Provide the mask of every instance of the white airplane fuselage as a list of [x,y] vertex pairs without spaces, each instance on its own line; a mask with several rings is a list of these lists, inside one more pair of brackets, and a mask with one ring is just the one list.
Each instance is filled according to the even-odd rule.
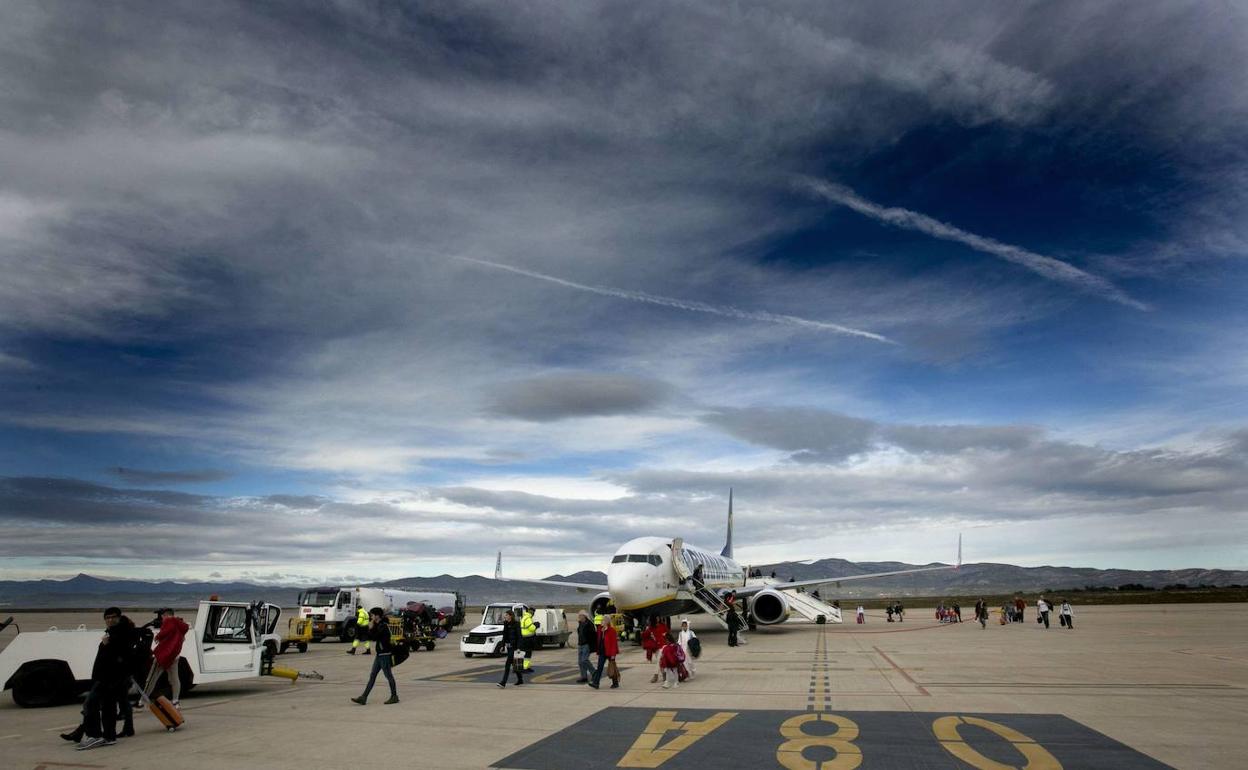
[[[673,562],[672,539],[657,537],[641,537],[629,541],[619,548],[613,558],[607,573],[608,592],[618,611],[636,614],[676,615],[687,612],[700,612],[699,608],[681,588],[680,580]],[[702,579],[707,588],[717,591],[738,588],[746,584],[746,570],[734,559],[684,543],[681,549],[685,565],[690,572],[700,564],[702,568]]]

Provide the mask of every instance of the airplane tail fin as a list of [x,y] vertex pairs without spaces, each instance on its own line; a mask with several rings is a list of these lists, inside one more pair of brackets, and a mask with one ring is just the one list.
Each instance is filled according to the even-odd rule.
[[956,568],[960,569],[962,565],[963,556],[962,555],[962,535],[963,534],[959,533],[958,542],[958,548]]
[[501,551],[499,551],[497,555],[496,561],[496,565],[494,577],[495,580],[502,580],[502,572]]
[[730,488],[726,542],[721,552],[721,555],[728,558],[733,558],[733,509],[732,501],[733,497],[732,489]]

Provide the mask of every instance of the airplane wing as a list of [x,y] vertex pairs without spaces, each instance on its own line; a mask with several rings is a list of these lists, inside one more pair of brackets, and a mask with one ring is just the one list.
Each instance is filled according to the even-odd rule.
[[501,550],[497,558],[494,579],[507,582],[518,582],[576,588],[579,592],[585,592],[594,591],[599,592],[608,590],[608,586],[603,585],[574,582],[534,579],[511,579],[503,577],[502,573],[501,556]]
[[958,555],[956,565],[944,565],[866,574],[837,577],[809,579],[802,581],[749,585],[733,589],[738,596],[747,597],[764,590],[770,589],[784,591],[808,587],[842,583],[849,581],[942,570],[960,569],[962,562],[962,546],[961,535],[959,535],[958,544]]
[[784,591],[802,588],[827,585],[850,581],[932,571],[958,569],[956,565],[940,565],[940,566],[838,577],[825,577],[800,581],[750,585],[732,589],[740,597],[747,597],[764,590],[770,589]]

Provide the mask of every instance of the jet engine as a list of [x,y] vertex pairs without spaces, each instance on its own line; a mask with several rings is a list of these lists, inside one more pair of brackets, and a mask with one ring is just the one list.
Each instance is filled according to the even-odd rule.
[[591,601],[588,608],[588,612],[591,619],[597,615],[606,613],[606,607],[612,603],[608,592],[601,592],[594,597]]
[[773,589],[766,589],[754,595],[750,600],[750,615],[758,625],[771,625],[783,622],[788,619],[790,612],[789,604],[784,594]]

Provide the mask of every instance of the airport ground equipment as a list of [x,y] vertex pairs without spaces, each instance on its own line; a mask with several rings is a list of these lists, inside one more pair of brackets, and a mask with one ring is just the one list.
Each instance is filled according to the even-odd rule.
[[313,621],[313,639],[318,641],[336,637],[345,642],[354,640],[357,631],[356,618],[358,609],[370,610],[377,606],[389,614],[413,602],[417,602],[436,608],[445,615],[443,626],[448,631],[464,622],[465,596],[459,592],[402,588],[323,586],[304,590],[298,597],[298,618]]
[[289,618],[287,624],[287,631],[280,644],[280,652],[285,653],[289,647],[295,646],[300,653],[308,651],[308,645],[313,639],[313,621],[305,618]]
[[438,638],[438,613],[430,607],[421,603],[414,603],[386,617],[394,643],[405,643],[410,651],[415,652],[423,647],[431,652],[436,646]]
[[[261,602],[246,603],[238,602],[204,601],[199,603],[194,622],[186,636],[178,665],[182,690],[188,693],[195,685],[248,679],[266,675],[289,676],[274,669],[272,662],[282,640],[275,630],[281,611],[279,607]],[[89,689],[92,666],[103,630],[81,626],[73,630],[50,629],[43,632],[21,632],[0,654],[0,679],[19,707],[48,706],[70,701]],[[319,678],[320,674],[295,672],[298,678]],[[162,687],[159,681],[154,690]]]
[[[503,616],[506,612],[523,605],[523,602],[502,602],[489,604],[484,608],[480,624],[461,637],[460,649],[464,656],[470,658],[476,655],[494,655],[501,654]],[[561,648],[566,646],[571,633],[564,610],[554,607],[533,609],[533,620],[541,624],[536,637],[538,646],[557,646]],[[517,610],[516,619],[520,617]]]

